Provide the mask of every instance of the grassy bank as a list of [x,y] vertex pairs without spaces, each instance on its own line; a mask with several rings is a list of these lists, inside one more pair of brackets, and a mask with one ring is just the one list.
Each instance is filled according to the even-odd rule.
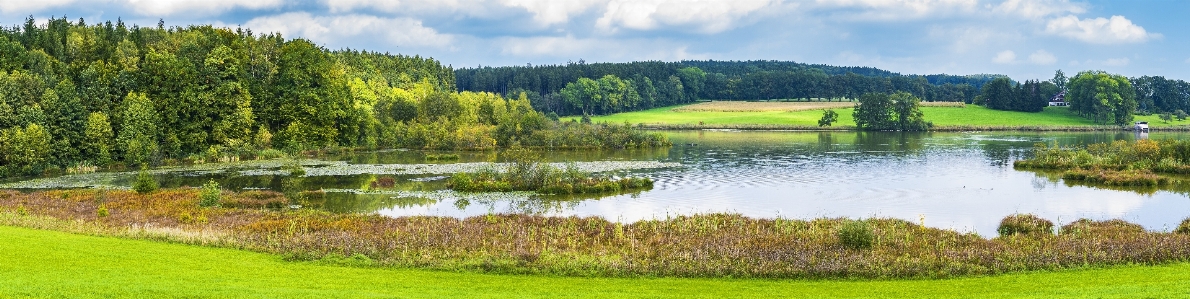
[[[816,124],[822,115],[822,110],[793,111],[732,111],[728,112],[710,111],[672,111],[685,106],[675,106],[647,110],[592,117],[592,121],[599,122],[642,124],[646,127],[664,129],[722,128],[727,129],[820,129]],[[967,105],[963,108],[951,107],[921,107],[926,120],[934,123],[934,130],[944,131],[953,130],[1046,130],[1069,131],[1102,130],[1119,130],[1114,126],[1099,126],[1087,119],[1074,114],[1067,107],[1048,107],[1042,112],[1036,113],[994,110],[975,105]],[[1153,116],[1136,116],[1136,121],[1149,121],[1153,128],[1186,130],[1190,124],[1190,120],[1166,123]],[[852,108],[834,109],[839,115],[838,121],[834,126],[821,129],[853,129]]]
[[619,277],[881,278],[930,278],[972,276],[1030,271],[1138,264],[1156,265],[1190,260],[1190,234],[1116,229],[1113,223],[1092,223],[1097,229],[1076,234],[1005,236],[989,239],[977,235],[927,227],[897,219],[864,219],[864,246],[850,246],[845,228],[853,220],[839,219],[790,220],[749,218],[737,215],[711,214],[617,224],[598,217],[550,217],[527,215],[485,215],[462,219],[447,217],[385,217],[377,215],[339,214],[306,210],[272,210],[266,205],[281,195],[267,192],[224,193],[224,207],[200,208],[197,189],[176,189],[144,195],[122,191],[97,192],[92,190],[49,191],[24,194],[12,191],[0,191],[0,225],[6,225],[247,249],[284,255],[293,260],[341,260],[366,265],[512,274]]
[[1118,268],[1028,273],[987,277],[940,280],[849,281],[758,280],[754,279],[610,278],[498,275],[417,270],[346,267],[307,262],[286,262],[281,256],[236,250],[91,236],[0,226],[0,297],[47,297],[92,298],[128,297],[247,298],[360,298],[364,297],[441,298],[754,298],[781,297],[834,298],[1172,298],[1190,294],[1190,263],[1159,266],[1127,266]]

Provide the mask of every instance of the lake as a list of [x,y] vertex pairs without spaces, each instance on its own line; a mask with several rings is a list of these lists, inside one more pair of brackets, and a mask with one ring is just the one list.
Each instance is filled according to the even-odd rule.
[[[576,161],[595,162],[579,165],[622,175],[645,176],[657,181],[653,190],[605,197],[543,197],[526,193],[462,194],[443,190],[447,173],[498,159],[494,152],[462,152],[459,162],[425,163],[421,151],[384,151],[342,156],[332,163],[311,162],[306,177],[286,176],[275,164],[255,165],[244,171],[162,171],[157,175],[163,187],[197,186],[213,178],[229,189],[272,189],[294,194],[303,190],[326,190],[325,195],[303,197],[302,206],[341,212],[372,212],[392,216],[423,215],[468,216],[492,213],[528,213],[555,216],[600,216],[610,220],[627,222],[700,213],[735,213],[759,218],[890,217],[924,223],[928,226],[973,232],[992,237],[1000,219],[1012,213],[1033,213],[1062,225],[1080,218],[1103,219],[1120,218],[1143,225],[1152,230],[1171,230],[1190,214],[1190,187],[1179,184],[1165,190],[1125,190],[1066,184],[1056,176],[1012,169],[1012,161],[1028,156],[1035,143],[1082,144],[1139,138],[1132,133],[1006,132],[949,133],[724,131],[663,131],[674,143],[673,148],[634,150],[570,151],[547,153],[543,159],[554,162]],[[368,192],[369,183],[382,175],[397,178],[397,191]],[[100,184],[128,185],[129,174],[91,174],[107,180]],[[1152,133],[1147,139],[1190,138],[1185,133]],[[79,181],[93,177],[66,177],[58,180]]]

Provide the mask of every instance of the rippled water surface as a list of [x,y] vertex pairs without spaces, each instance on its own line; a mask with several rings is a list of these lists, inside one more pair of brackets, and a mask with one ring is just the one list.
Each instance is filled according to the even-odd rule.
[[[894,217],[918,222],[923,218],[926,225],[992,235],[1000,218],[1013,213],[1033,213],[1064,224],[1079,218],[1107,219],[1122,218],[1156,230],[1170,230],[1190,214],[1190,186],[1177,185],[1169,190],[1119,190],[1066,184],[1055,176],[1012,169],[1012,161],[1028,156],[1034,143],[1080,144],[1139,138],[1131,133],[1052,133],[1004,132],[942,133],[715,131],[667,131],[675,147],[645,150],[551,152],[544,157],[550,162],[589,161],[582,166],[614,170],[617,175],[647,176],[657,181],[654,190],[607,197],[541,197],[526,193],[464,194],[443,191],[445,173],[434,173],[496,160],[495,153],[461,153],[461,160],[427,165],[420,151],[392,151],[345,156],[337,162],[307,165],[309,177],[288,176],[274,165],[261,165],[250,171],[189,171],[158,174],[163,186],[195,186],[214,178],[230,189],[263,188],[293,193],[304,190],[327,190],[325,197],[306,200],[305,206],[343,212],[377,212],[389,216],[418,215],[469,216],[490,213],[531,213],[549,215],[601,216],[611,220],[627,221],[699,213],[727,212],[765,218],[866,217]],[[368,169],[383,169],[397,180],[397,188],[386,191],[368,191],[368,184],[381,176]],[[117,185],[127,184],[127,176],[88,178]],[[1154,134],[1149,139],[1190,138],[1187,134]],[[669,163],[640,163],[631,161],[648,161]]]

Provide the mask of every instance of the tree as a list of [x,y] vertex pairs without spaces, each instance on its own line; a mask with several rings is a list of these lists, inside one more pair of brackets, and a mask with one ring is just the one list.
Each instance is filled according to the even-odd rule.
[[1010,79],[1004,77],[995,79],[983,86],[980,96],[980,99],[987,108],[999,110],[1010,110],[1014,97],[1015,99],[1012,83]]
[[888,94],[882,93],[865,93],[859,97],[853,113],[853,117],[858,128],[866,130],[887,130],[893,127],[892,117],[893,107],[892,101]]
[[1165,123],[1168,123],[1172,121],[1173,120],[1173,116],[1172,114],[1167,112],[1168,113],[1163,113],[1159,114],[1159,118]]
[[1135,91],[1127,78],[1119,75],[1114,75],[1101,71],[1083,71],[1069,81],[1069,90],[1067,98],[1070,103],[1071,110],[1100,124],[1113,124],[1123,126],[1130,124],[1133,118],[1133,113],[1137,107],[1135,96]]
[[117,140],[123,153],[124,160],[129,163],[142,165],[149,162],[158,149],[157,135],[158,131],[158,118],[152,102],[144,93],[130,93],[124,100],[123,122]]
[[860,97],[853,116],[857,127],[864,130],[922,131],[932,127],[932,123],[924,121],[924,114],[920,109],[920,99],[907,92],[898,92],[891,95],[883,93],[866,93]]
[[88,116],[85,131],[85,138],[83,155],[90,158],[99,165],[103,165],[111,162],[113,131],[107,115],[101,112],[93,112]]
[[920,99],[912,94],[905,92],[897,92],[890,96],[893,106],[893,113],[896,118],[895,129],[902,131],[924,131],[933,125],[924,120],[924,114],[920,109]]
[[1057,87],[1058,87],[1059,91],[1065,91],[1069,80],[1061,69],[1055,71],[1055,76],[1049,81]]
[[824,111],[822,118],[818,122],[819,127],[830,126],[836,121],[837,121],[838,115],[835,111],[829,109]]

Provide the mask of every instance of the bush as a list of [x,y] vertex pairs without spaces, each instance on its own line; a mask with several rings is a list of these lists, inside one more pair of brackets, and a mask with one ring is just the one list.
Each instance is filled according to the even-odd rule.
[[1190,218],[1187,218],[1176,228],[1174,232],[1180,234],[1190,234]]
[[1061,227],[1061,233],[1077,236],[1115,237],[1133,234],[1142,234],[1146,232],[1143,226],[1117,219],[1102,221],[1095,221],[1084,218]]
[[218,183],[212,180],[209,181],[209,182],[203,185],[202,190],[200,194],[200,198],[199,205],[202,207],[216,207],[220,205],[221,199],[221,191],[220,187]]
[[275,191],[255,190],[241,192],[221,201],[221,206],[227,208],[262,209],[260,208],[277,209],[285,208],[289,205],[290,200],[286,198],[284,194]]
[[872,228],[868,226],[866,222],[855,220],[849,220],[844,223],[838,231],[837,234],[841,244],[850,249],[868,249],[872,247],[874,236]]
[[1032,214],[1015,214],[1006,217],[1002,220],[997,230],[1000,236],[1004,237],[1008,236],[1019,235],[1036,236],[1052,234],[1054,225],[1051,221],[1043,219]]
[[150,193],[158,189],[158,184],[153,177],[146,169],[142,168],[142,169],[138,174],[137,178],[132,186],[133,190],[140,194],[145,194]]
[[98,218],[102,218],[106,217],[110,215],[109,211],[106,206],[106,204],[100,204],[97,209],[97,216]]
[[260,151],[256,155],[256,159],[261,160],[268,160],[282,158],[286,156],[282,151],[275,149],[265,149]]

